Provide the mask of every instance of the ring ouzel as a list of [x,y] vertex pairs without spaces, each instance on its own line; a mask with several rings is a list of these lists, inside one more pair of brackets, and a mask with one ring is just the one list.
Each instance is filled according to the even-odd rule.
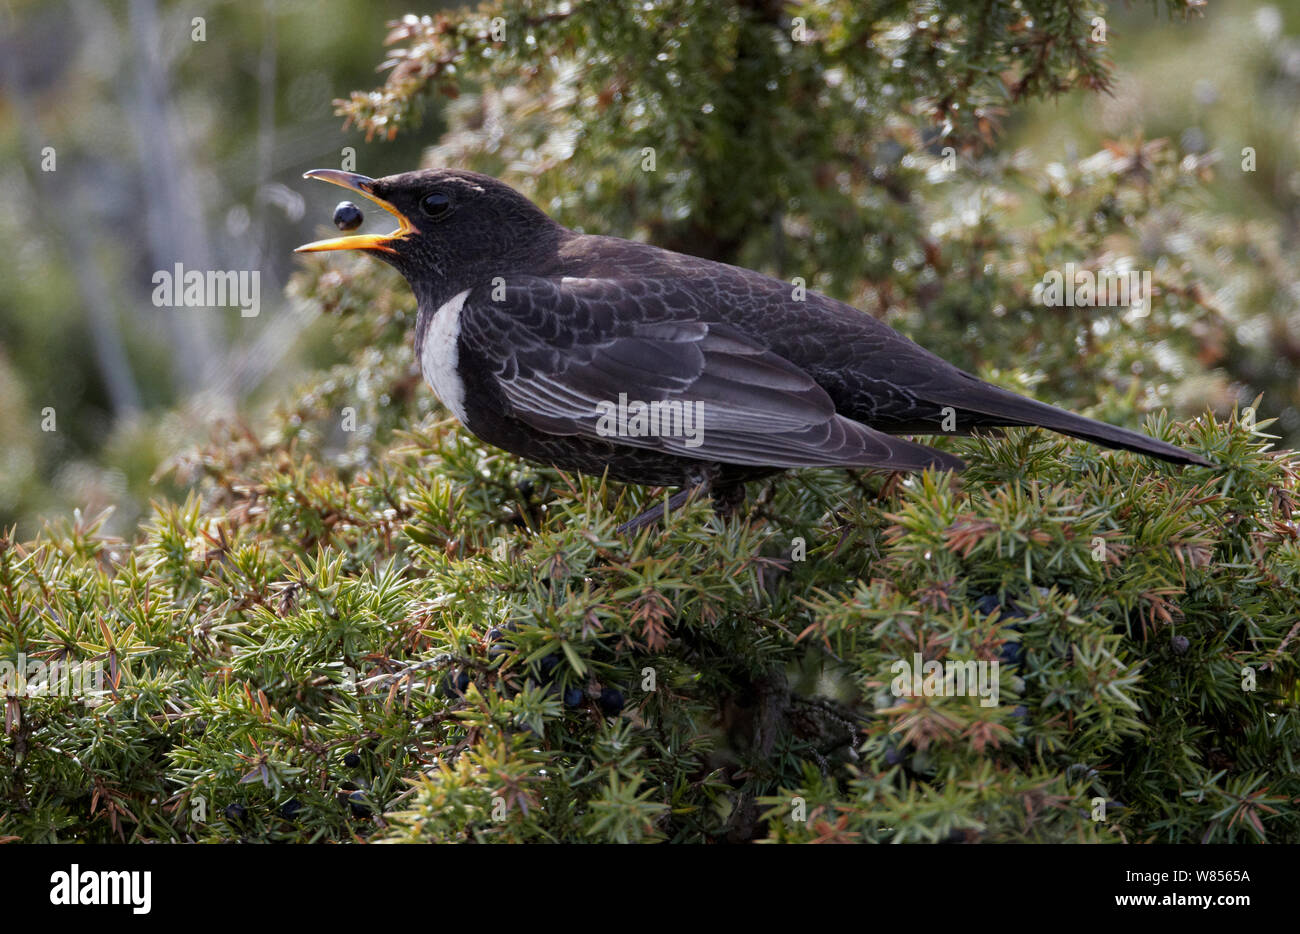
[[812,291],[799,296],[789,283],[749,270],[612,237],[576,233],[558,224],[520,193],[494,178],[465,170],[427,169],[376,179],[332,169],[305,173],[361,194],[395,216],[399,227],[389,234],[350,235],[306,244],[298,252],[357,249],[390,263],[407,279],[419,303],[415,345],[425,377],[447,408],[478,438],[522,457],[568,470],[641,484],[683,487],[670,508],[697,489],[726,502],[748,480],[786,468],[852,466],[902,471],[963,468],[960,458],[895,436],[961,433],[1004,426],[1040,426],[1112,448],[1127,449],[1178,464],[1213,466],[1207,459],[1168,443],[1019,396],[962,371],[860,310]]

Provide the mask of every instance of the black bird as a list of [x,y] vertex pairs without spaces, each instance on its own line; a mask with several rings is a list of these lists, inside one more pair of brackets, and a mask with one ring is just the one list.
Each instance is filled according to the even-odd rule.
[[525,197],[493,177],[461,170],[427,169],[376,179],[336,170],[314,170],[305,174],[358,192],[398,218],[393,233],[346,236],[303,245],[297,252],[360,249],[392,265],[407,279],[418,301],[415,347],[426,379],[449,410],[480,439],[525,458],[568,470],[640,484],[682,487],[670,509],[694,491],[710,492],[716,503],[735,502],[743,482],[787,468],[853,466],[903,471],[964,468],[958,457],[899,438],[899,434],[955,434],[1006,426],[1037,426],[1179,464],[1214,466],[1202,457],[1151,437],[1083,417],[1000,389],[946,362],[862,311],[809,290],[798,301],[791,284],[752,271],[617,238],[579,234],[556,223]]

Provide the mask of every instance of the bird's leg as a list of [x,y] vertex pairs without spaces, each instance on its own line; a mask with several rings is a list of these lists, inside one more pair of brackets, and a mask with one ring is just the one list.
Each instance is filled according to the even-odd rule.
[[684,488],[672,496],[664,507],[656,506],[644,512],[628,522],[621,525],[616,529],[619,534],[633,534],[648,526],[667,518],[669,513],[680,508],[690,501],[694,496],[707,493],[709,485],[708,481],[704,481]]
[[700,495],[711,495],[716,515],[724,519],[734,514],[746,497],[743,483],[716,484],[720,465],[708,465],[688,476],[682,490],[671,497],[663,510],[656,506],[617,528],[620,534],[634,533],[656,522],[666,519],[669,512],[680,508]]
[[672,496],[664,509],[657,506],[618,527],[617,531],[621,534],[635,533],[648,526],[665,519],[669,513],[680,508],[699,495],[710,494],[716,515],[725,520],[736,514],[745,501],[745,488],[743,483],[715,484],[716,467],[692,476],[684,488]]
[[744,504],[746,496],[744,483],[732,483],[713,487],[711,491],[711,497],[715,514],[724,521],[735,515]]

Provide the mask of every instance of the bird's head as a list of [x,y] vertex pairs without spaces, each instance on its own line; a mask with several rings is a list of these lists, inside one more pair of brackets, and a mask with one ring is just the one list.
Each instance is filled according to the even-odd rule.
[[523,195],[493,177],[472,172],[450,169],[426,169],[375,179],[348,172],[320,169],[307,172],[304,177],[322,180],[356,192],[396,217],[398,228],[387,234],[358,234],[317,241],[298,247],[296,252],[361,250],[389,263],[402,273],[417,293],[455,291],[507,272],[523,258],[537,255],[552,246],[560,227]]

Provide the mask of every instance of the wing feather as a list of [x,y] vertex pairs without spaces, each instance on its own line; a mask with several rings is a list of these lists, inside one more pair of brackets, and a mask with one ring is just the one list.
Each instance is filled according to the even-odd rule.
[[[808,373],[728,326],[692,318],[692,297],[670,282],[621,284],[613,280],[523,278],[507,282],[505,301],[492,301],[487,290],[472,290],[461,311],[461,339],[479,360],[488,360],[512,415],[535,429],[558,435],[581,435],[712,462],[767,467],[864,466],[903,470],[962,468],[956,457],[880,432],[838,414],[829,395]],[[610,434],[609,415],[638,402],[677,415],[650,435]]]

